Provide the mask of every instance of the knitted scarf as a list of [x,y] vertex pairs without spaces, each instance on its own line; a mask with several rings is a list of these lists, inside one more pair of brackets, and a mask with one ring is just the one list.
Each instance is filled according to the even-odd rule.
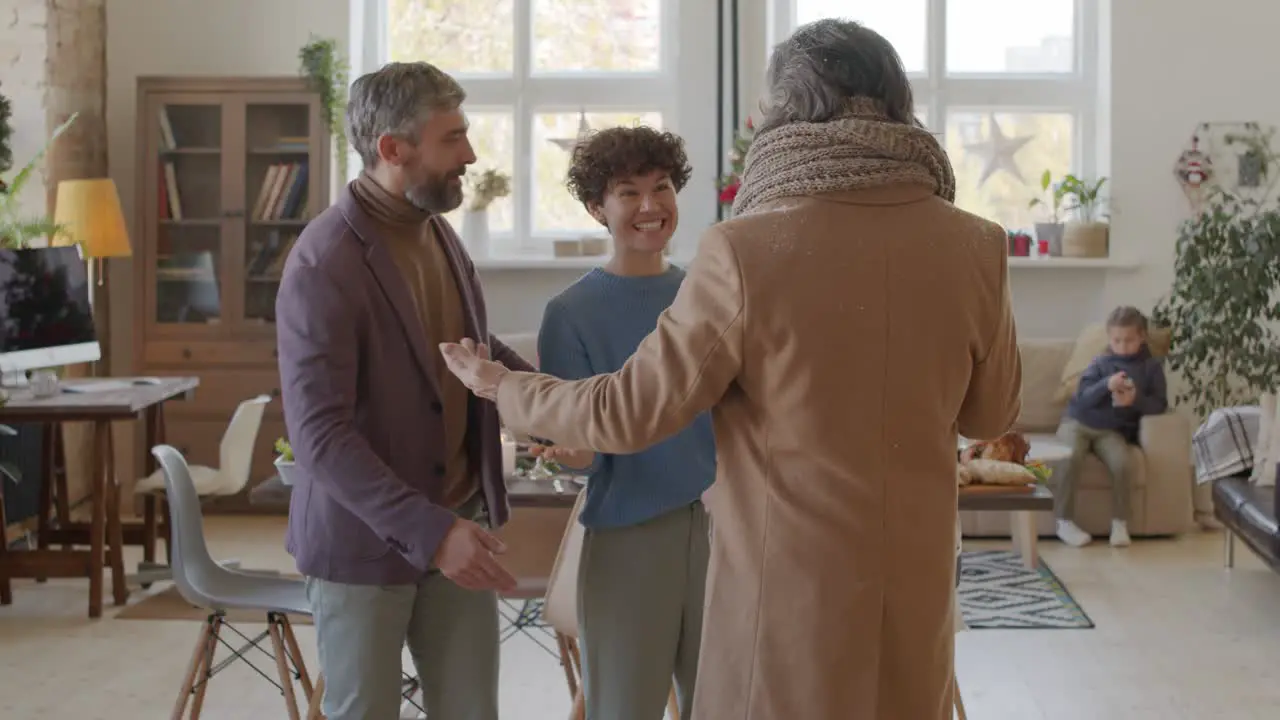
[[955,180],[949,159],[936,138],[922,127],[890,121],[877,101],[867,98],[852,98],[844,114],[830,121],[818,123],[792,122],[762,132],[752,142],[745,159],[741,186],[732,207],[734,215],[749,213],[764,203],[780,198],[871,188],[901,183],[929,185],[939,197],[954,202]]

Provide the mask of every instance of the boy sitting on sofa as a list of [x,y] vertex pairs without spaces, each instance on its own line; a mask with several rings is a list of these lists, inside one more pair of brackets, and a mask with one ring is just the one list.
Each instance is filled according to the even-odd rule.
[[1142,416],[1165,413],[1168,406],[1166,380],[1160,360],[1153,357],[1147,345],[1148,319],[1135,307],[1123,306],[1112,311],[1107,320],[1108,349],[1093,359],[1081,377],[1076,391],[1069,403],[1058,435],[1074,449],[1055,488],[1055,516],[1057,520],[1057,535],[1064,543],[1077,547],[1087,545],[1092,538],[1073,521],[1080,469],[1088,453],[1097,455],[1110,472],[1112,485],[1112,520],[1110,544],[1116,548],[1131,544],[1127,526],[1131,494],[1127,470],[1131,444],[1136,444]]

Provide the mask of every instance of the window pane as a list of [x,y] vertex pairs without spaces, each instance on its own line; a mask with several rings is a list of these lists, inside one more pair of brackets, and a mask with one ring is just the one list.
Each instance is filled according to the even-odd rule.
[[1043,220],[1042,211],[1028,208],[1028,202],[1040,196],[1039,178],[1046,169],[1057,179],[1071,170],[1073,151],[1073,117],[1066,113],[1040,114],[992,112],[970,110],[948,112],[945,146],[955,169],[957,189],[956,205],[998,222],[1010,229],[1028,229],[1038,220]]
[[660,0],[533,0],[533,72],[621,72],[654,71],[660,69]]
[[648,125],[657,128],[662,128],[662,114],[655,112],[586,112],[585,114],[573,113],[539,114],[534,117],[533,138],[535,158],[534,173],[534,231],[543,233],[569,230],[571,235],[587,232],[601,232],[603,228],[564,187],[570,159],[570,150],[583,129],[595,130],[618,126]]
[[949,73],[1071,73],[1074,67],[1074,0],[947,0],[947,69]]
[[391,61],[427,61],[453,74],[480,73],[511,73],[514,59],[513,0],[388,0],[388,40]]
[[[468,168],[464,186],[467,192],[462,206],[444,216],[456,230],[461,234],[464,214],[471,200],[471,184],[485,169],[496,169],[512,177],[514,169],[514,123],[510,112],[481,111],[467,111],[467,116],[470,122],[469,137],[477,157],[477,162]],[[488,208],[490,231],[495,232],[511,232],[513,227],[512,196],[495,200]]]
[[[824,18],[843,18],[857,21],[876,31],[887,39],[899,53],[907,71],[911,73],[922,73],[926,71],[927,15],[928,0],[830,0],[794,0],[796,23],[801,25]],[[1033,4],[1031,0],[1023,0]]]

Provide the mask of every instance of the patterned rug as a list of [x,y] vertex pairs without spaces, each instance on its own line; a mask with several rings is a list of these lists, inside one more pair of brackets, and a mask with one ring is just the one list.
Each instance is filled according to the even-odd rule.
[[962,553],[958,595],[964,619],[970,629],[1088,629],[1094,627],[1094,623],[1074,599],[1057,576],[1041,561],[1036,570],[1025,568],[1018,554],[1010,551],[977,551]]

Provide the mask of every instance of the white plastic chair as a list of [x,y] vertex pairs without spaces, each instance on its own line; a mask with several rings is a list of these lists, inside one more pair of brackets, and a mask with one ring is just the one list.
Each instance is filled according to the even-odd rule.
[[[299,680],[306,698],[312,697],[313,687],[288,617],[292,614],[310,616],[310,609],[303,580],[283,577],[277,574],[243,572],[220,565],[211,557],[204,539],[201,504],[189,467],[180,453],[171,446],[161,445],[151,449],[165,480],[171,529],[173,579],[182,597],[189,603],[210,613],[200,628],[199,636],[172,713],[174,720],[182,718],[189,708],[191,720],[199,718],[208,684],[214,675],[236,659],[254,665],[247,653],[256,648],[274,660],[279,680],[278,684],[260,669],[259,674],[277,686],[284,695],[289,719],[300,720],[299,710],[293,684],[295,677]],[[251,639],[237,630],[225,619],[228,610],[262,611],[268,629]],[[220,634],[223,627],[244,639],[246,644],[236,649]],[[219,643],[233,650],[228,658],[215,665],[214,658]],[[272,652],[259,646],[267,637],[271,640]]]
[[[260,395],[241,402],[234,413],[221,440],[219,450],[219,467],[191,466],[190,473],[197,495],[201,498],[239,494],[249,482],[253,450],[262,422],[266,406],[272,399],[267,395]],[[156,581],[170,579],[169,565],[141,562],[138,574],[129,579],[145,587]],[[166,484],[162,467],[135,485],[135,494],[163,494]]]

